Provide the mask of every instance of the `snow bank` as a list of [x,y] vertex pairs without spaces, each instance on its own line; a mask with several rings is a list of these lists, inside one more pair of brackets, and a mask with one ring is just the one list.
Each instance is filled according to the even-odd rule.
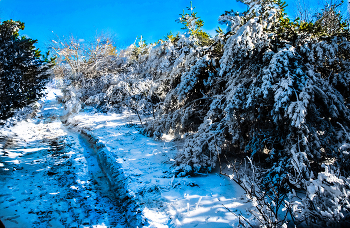
[[99,165],[108,179],[110,184],[110,188],[115,198],[119,201],[120,205],[123,209],[126,209],[125,213],[127,217],[127,224],[131,227],[135,227],[140,224],[142,224],[141,218],[137,215],[142,211],[140,211],[138,203],[131,197],[128,191],[125,187],[125,179],[126,179],[121,166],[117,161],[117,160],[109,151],[104,144],[100,142],[94,137],[92,133],[85,129],[81,129],[80,131],[83,135],[87,137],[90,144],[95,150],[97,154]]
[[249,217],[246,211],[252,205],[246,201],[243,190],[227,178],[216,173],[208,174],[199,174],[194,177],[175,177],[175,172],[173,168],[175,154],[180,150],[174,142],[164,141],[156,141],[139,133],[137,125],[133,124],[138,118],[134,115],[126,113],[122,114],[80,113],[69,118],[67,124],[87,136],[91,144],[95,145],[100,162],[111,183],[112,189],[122,205],[127,208],[127,216],[132,224],[147,227],[194,227],[200,225],[200,227],[235,227],[240,223],[237,215],[242,214]]

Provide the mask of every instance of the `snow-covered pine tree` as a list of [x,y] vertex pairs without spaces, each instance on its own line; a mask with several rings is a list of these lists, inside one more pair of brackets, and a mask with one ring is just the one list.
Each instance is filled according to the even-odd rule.
[[201,29],[204,25],[204,21],[197,17],[197,13],[193,11],[195,8],[192,4],[192,0],[190,3],[190,7],[186,7],[189,12],[190,13],[186,13],[183,9],[183,13],[179,15],[181,16],[177,21],[177,22],[182,24],[185,26],[182,28],[185,32],[185,36],[194,36],[199,40],[196,42],[202,46],[210,45],[212,42],[209,35]]
[[[349,32],[343,29],[340,33],[330,34],[315,25],[307,25],[289,20],[284,13],[285,3],[278,1],[242,1],[249,6],[248,11],[241,14],[228,13],[220,18],[230,27],[222,42],[224,43],[223,54],[219,61],[218,72],[211,79],[212,86],[222,84],[224,92],[211,95],[210,109],[201,118],[202,122],[195,134],[187,139],[184,153],[178,156],[177,162],[185,170],[197,171],[203,168],[215,165],[218,151],[233,156],[246,155],[261,161],[268,170],[265,177],[267,182],[287,177],[293,169],[291,150],[295,150],[304,178],[309,179],[311,171],[320,172],[322,163],[330,159],[338,163],[339,148],[342,142],[340,138],[344,131],[337,123],[341,123],[347,131],[349,124],[349,111],[347,101],[349,95],[347,85],[349,81]],[[298,183],[293,182],[296,188],[300,187]]]
[[53,66],[54,59],[48,59],[46,55],[41,55],[39,49],[36,49],[34,45],[38,41],[19,35],[19,30],[24,30],[24,22],[9,20],[0,23],[0,119],[5,119],[11,116],[14,110],[25,106],[38,99],[43,95],[42,92],[49,76],[49,69]]
[[175,53],[178,57],[173,62],[172,68],[166,78],[160,84],[157,88],[157,93],[164,94],[160,99],[159,108],[157,111],[156,120],[150,123],[149,125],[158,137],[162,133],[172,133],[178,136],[186,133],[190,134],[197,131],[205,116],[209,108],[214,95],[221,89],[220,85],[211,84],[211,79],[217,70],[214,64],[218,63],[218,59],[210,58],[213,46],[201,46],[195,36],[183,36],[183,34],[175,45]]

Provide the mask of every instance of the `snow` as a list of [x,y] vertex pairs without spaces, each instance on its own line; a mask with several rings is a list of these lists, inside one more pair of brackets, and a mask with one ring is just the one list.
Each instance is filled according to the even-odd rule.
[[[20,121],[14,126],[1,129],[0,133],[8,142],[1,144],[0,183],[5,187],[0,196],[0,218],[7,227],[27,226],[27,224],[37,227],[56,227],[90,225],[94,227],[125,226],[124,221],[140,214],[142,218],[133,219],[144,224],[143,227],[226,227],[236,227],[240,222],[237,216],[241,213],[247,216],[247,211],[251,205],[245,199],[243,190],[228,178],[220,175],[216,172],[189,177],[175,177],[173,165],[175,161],[174,157],[182,145],[172,141],[173,136],[165,135],[158,141],[141,134],[137,116],[128,112],[120,114],[110,113],[105,114],[82,112],[72,115],[68,114],[56,100],[56,96],[63,96],[59,90],[50,88],[48,94],[37,104],[40,108],[33,118]],[[141,212],[135,215],[117,206],[109,199],[118,194],[122,195],[118,181],[133,200],[129,201],[130,208],[136,205]],[[62,142],[65,146],[63,150],[53,150],[53,145]],[[108,181],[114,181],[117,188],[108,187]],[[96,184],[96,176],[103,180]]]
[[194,227],[200,225],[200,227],[210,227],[214,226],[223,227],[237,226],[239,221],[237,216],[228,211],[225,206],[232,211],[245,214],[250,204],[245,201],[244,193],[242,189],[228,178],[221,176],[216,172],[208,174],[204,174],[194,177],[176,177],[172,171],[173,159],[178,150],[177,144],[168,140],[154,140],[139,133],[137,123],[138,117],[129,113],[120,114],[84,113],[79,113],[68,119],[68,123],[76,130],[84,132],[97,140],[99,144],[105,145],[112,158],[120,164],[125,176],[125,183],[129,192],[142,207],[143,216],[148,223],[145,227]]
[[[12,127],[0,129],[0,139],[4,136],[5,142],[0,145],[0,183],[2,187],[0,195],[0,219],[4,224],[6,228],[17,227],[77,227],[81,225],[88,227],[92,225],[96,227],[122,227],[123,216],[119,208],[115,206],[106,194],[108,193],[108,185],[93,155],[86,146],[82,147],[82,141],[75,132],[70,132],[61,122],[59,118],[63,111],[62,106],[57,104],[54,93],[60,95],[60,90],[50,90],[48,96],[39,102],[43,106],[38,111],[35,118],[21,121]],[[60,149],[61,142],[66,144],[65,148]],[[54,144],[57,144],[56,150]]]

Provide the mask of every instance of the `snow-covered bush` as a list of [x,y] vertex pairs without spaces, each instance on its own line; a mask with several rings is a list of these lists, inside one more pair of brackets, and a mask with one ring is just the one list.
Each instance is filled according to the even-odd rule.
[[236,183],[244,190],[248,200],[252,203],[253,209],[250,209],[251,214],[256,218],[256,222],[246,219],[240,214],[241,224],[245,227],[255,227],[257,221],[260,227],[269,228],[289,227],[287,225],[296,225],[295,217],[291,205],[287,200],[288,196],[286,189],[286,183],[288,182],[288,178],[280,179],[275,179],[274,182],[270,182],[267,187],[262,183],[263,177],[266,172],[266,170],[256,167],[251,160],[247,157],[248,163],[247,167],[247,161],[245,161],[245,166],[230,162],[227,166],[230,173],[225,173],[222,169],[222,165],[220,162],[220,173],[227,176]]
[[[339,136],[343,130],[336,122],[343,123],[344,128],[348,131],[349,111],[346,100],[349,96],[347,85],[349,74],[349,42],[347,36],[342,35],[323,37],[318,37],[300,30],[293,22],[289,23],[284,34],[280,34],[280,27],[286,23],[281,6],[273,1],[250,1],[250,8],[244,16],[224,38],[223,54],[215,61],[216,56],[210,53],[195,61],[188,72],[183,72],[177,88],[169,91],[165,100],[178,101],[170,105],[178,108],[180,101],[185,101],[184,106],[190,106],[189,111],[200,109],[202,112],[192,124],[197,122],[198,128],[188,130],[194,132],[188,139],[184,153],[179,155],[177,159],[178,164],[191,165],[195,170],[215,164],[216,156],[210,156],[210,151],[217,146],[224,152],[232,155],[244,153],[250,156],[265,160],[266,168],[270,168],[271,173],[266,177],[267,181],[274,176],[289,172],[293,169],[290,160],[292,156],[291,150],[297,147],[303,152],[305,169],[320,171],[322,162],[328,159],[337,157],[340,145]],[[181,118],[186,118],[187,112],[177,108],[164,116],[174,126],[180,126],[188,131]],[[193,98],[192,87],[204,94],[196,99],[208,98],[205,103],[206,107],[200,107],[203,102],[190,104],[186,99]],[[211,83],[210,86],[193,87],[201,84]],[[197,70],[200,66],[208,76]],[[172,93],[176,94],[180,99],[174,99]],[[187,64],[190,59],[185,59]],[[279,169],[282,165],[285,169]],[[306,179],[308,174],[304,173]]]
[[[115,70],[119,63],[116,56],[116,51],[111,42],[110,39],[103,37],[99,37],[93,44],[89,45],[84,43],[83,41],[72,38],[68,41],[53,41],[52,47],[57,57],[57,63],[54,69],[54,73],[56,77],[61,79],[63,82],[67,92],[71,90],[76,95],[72,96],[79,100],[80,103],[84,103],[92,96],[94,96],[102,92],[109,86],[113,76],[109,73]],[[104,100],[96,102],[99,104]],[[75,96],[79,94],[79,98]],[[89,101],[93,101],[92,97]],[[66,98],[68,99],[70,95]]]
[[67,87],[69,88],[63,89],[63,96],[62,101],[64,101],[67,114],[70,114],[77,113],[81,110],[82,106],[81,99],[80,101],[81,94],[75,89],[71,87]]
[[306,185],[306,194],[304,197],[300,197],[295,191],[289,193],[290,207],[292,208],[292,212],[298,222],[303,226],[322,226],[333,227],[337,224],[340,226],[345,227],[350,225],[350,178],[341,176],[339,171],[334,170],[329,166],[324,165],[324,171],[319,173],[316,179],[311,179],[305,183]]

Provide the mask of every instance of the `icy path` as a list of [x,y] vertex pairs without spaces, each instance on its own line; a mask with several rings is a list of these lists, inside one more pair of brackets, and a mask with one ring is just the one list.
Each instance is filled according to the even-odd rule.
[[62,107],[57,103],[53,93],[59,91],[51,91],[46,98],[41,101],[42,107],[35,117],[27,121],[23,121],[8,129],[0,129],[0,133],[3,137],[0,142],[0,219],[7,228],[16,227],[124,227],[124,217],[118,206],[113,194],[109,191],[109,184],[106,177],[99,167],[95,152],[89,146],[88,141],[75,132],[68,130],[61,122],[59,117],[62,113]]

